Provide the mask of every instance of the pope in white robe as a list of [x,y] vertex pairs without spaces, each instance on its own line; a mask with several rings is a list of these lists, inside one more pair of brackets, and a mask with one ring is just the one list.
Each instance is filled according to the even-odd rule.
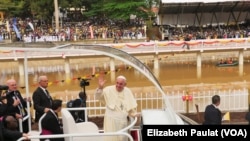
[[[106,107],[106,109],[104,117],[104,132],[115,132],[120,130],[128,126],[128,116],[133,117],[137,116],[137,114],[136,110],[137,104],[132,92],[129,88],[126,87],[126,78],[123,76],[118,76],[116,80],[116,84],[111,86],[108,86],[104,88],[105,80],[102,79],[104,78],[99,78],[99,87],[96,92],[95,94],[96,98],[100,100]],[[106,136],[105,139],[107,141],[128,141],[128,138],[124,136]]]

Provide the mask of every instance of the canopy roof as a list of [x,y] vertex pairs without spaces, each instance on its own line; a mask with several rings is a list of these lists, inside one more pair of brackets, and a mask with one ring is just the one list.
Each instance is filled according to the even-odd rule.
[[165,3],[210,3],[225,2],[229,2],[244,1],[250,1],[248,0],[163,0],[160,2]]
[[193,13],[193,14],[198,13],[204,13],[223,12],[250,12],[250,1],[248,0],[162,0],[160,6],[159,10],[159,14],[168,14]]

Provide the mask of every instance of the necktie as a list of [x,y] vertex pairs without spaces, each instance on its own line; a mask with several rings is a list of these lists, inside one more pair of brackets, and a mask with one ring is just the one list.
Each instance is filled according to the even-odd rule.
[[49,92],[45,89],[46,96],[49,98],[50,96],[49,97]]
[[22,104],[16,92],[14,90],[14,95],[13,99],[19,100],[20,102],[17,106],[19,110],[21,115],[24,116],[25,116],[25,112]]
[[50,102],[50,104],[52,104],[52,100],[50,95],[49,94],[48,90],[46,88],[45,90],[46,96],[47,96]]

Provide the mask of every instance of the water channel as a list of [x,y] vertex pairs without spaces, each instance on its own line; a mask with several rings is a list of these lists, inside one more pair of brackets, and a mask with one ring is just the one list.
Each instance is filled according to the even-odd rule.
[[[62,96],[60,95],[76,96],[81,89],[78,78],[92,78],[89,80],[90,85],[86,87],[87,94],[92,94],[94,89],[97,87],[98,75],[104,75],[107,81],[107,85],[114,84],[112,77],[120,75],[126,76],[128,80],[128,87],[132,88],[135,92],[137,88],[145,87],[144,91],[150,91],[153,89],[146,89],[146,87],[150,87],[154,85],[143,75],[136,70],[120,61],[116,61],[116,70],[109,70],[109,58],[74,59],[70,61],[71,73],[66,75],[64,71],[64,60],[38,61],[28,61],[29,83],[29,90],[31,95],[37,86],[37,80],[39,75],[47,75],[49,79],[49,89],[51,94],[55,97]],[[237,52],[227,52],[223,53],[209,53],[203,56],[201,71],[201,77],[197,79],[196,54],[171,54],[158,56],[160,69],[154,70],[153,56],[147,56],[138,58],[149,67],[158,79],[162,86],[166,87],[170,90],[179,89],[200,84],[215,84],[230,87],[232,83],[237,83],[232,87],[249,87],[250,77],[250,58],[249,53],[245,53],[244,56],[243,75],[239,75],[239,66],[227,67],[217,67],[215,64],[221,59],[226,59],[230,57],[237,61]],[[1,68],[0,67],[1,75],[0,84],[5,84],[6,80],[10,78],[14,78],[18,81],[19,89],[22,93],[25,93],[25,85],[24,78],[19,76],[17,61],[13,60],[12,62],[0,62]],[[212,87],[208,87],[207,89],[215,89]],[[198,89],[205,89],[204,87]]]

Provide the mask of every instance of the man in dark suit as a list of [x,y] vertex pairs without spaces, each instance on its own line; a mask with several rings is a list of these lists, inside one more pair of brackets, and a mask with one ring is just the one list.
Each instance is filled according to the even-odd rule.
[[212,104],[206,106],[204,116],[204,120],[203,124],[206,125],[220,125],[222,122],[222,114],[218,107],[220,104],[220,96],[218,95],[214,95],[212,98]]
[[[27,102],[31,102],[31,99],[29,98],[23,98],[20,92],[20,91],[17,90],[17,85],[15,80],[14,79],[11,79],[7,80],[7,85],[9,88],[6,94],[7,104],[7,110],[6,108],[7,114],[11,114],[15,115],[16,119],[22,119],[26,116],[28,115],[27,108]],[[24,120],[22,125],[23,127],[22,129],[24,133],[28,133],[29,131],[29,127],[28,120]],[[31,106],[31,103],[30,104]]]
[[48,86],[48,80],[47,76],[40,76],[38,81],[39,85],[37,89],[33,92],[33,97],[32,95],[33,102],[35,113],[35,121],[37,124],[40,118],[43,114],[48,112],[51,109],[52,105],[52,99],[49,93],[46,89]]
[[[53,100],[52,103],[52,109],[48,111],[44,118],[42,120],[41,124],[42,128],[42,132],[41,135],[56,134],[63,134],[63,130],[61,122],[59,119],[58,114],[61,111],[62,107],[62,100]],[[64,141],[64,138],[51,138],[50,141]],[[40,141],[43,141],[47,139],[45,139],[40,139]]]

